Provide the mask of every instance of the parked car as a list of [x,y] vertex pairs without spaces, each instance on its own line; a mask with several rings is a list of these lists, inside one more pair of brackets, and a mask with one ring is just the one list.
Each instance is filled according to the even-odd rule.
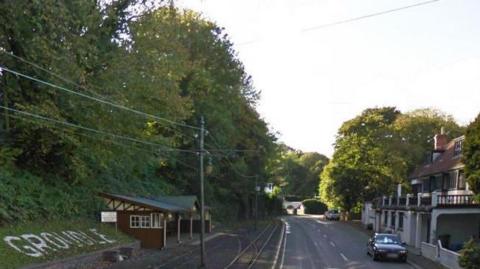
[[329,210],[325,212],[325,218],[328,220],[339,220],[340,218],[340,214],[338,210]]
[[398,235],[390,234],[383,234],[377,233],[372,237],[370,238],[367,244],[367,255],[371,255],[374,261],[377,261],[383,259],[396,259],[406,263],[408,253],[405,247],[405,243],[402,243]]

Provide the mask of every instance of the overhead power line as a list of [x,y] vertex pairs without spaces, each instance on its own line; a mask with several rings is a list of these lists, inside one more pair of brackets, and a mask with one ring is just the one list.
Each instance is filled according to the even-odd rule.
[[441,0],[429,0],[431,1],[426,1],[414,4],[391,9],[378,12],[357,17],[355,17],[338,21],[324,24],[303,29],[302,32],[305,32],[317,30],[342,24],[344,24],[361,20],[377,16],[379,16],[399,11],[412,8],[430,4],[440,1]]
[[[125,144],[118,141],[110,140],[108,142],[117,146],[125,148],[129,148],[147,153],[155,154],[159,154],[163,157],[168,158],[172,158],[172,156],[166,155],[166,152],[151,149],[143,148],[129,144]],[[18,119],[30,122],[34,124],[40,125],[44,125],[44,123],[35,121],[35,120],[23,116],[17,115],[9,115],[9,117]],[[86,139],[91,139],[105,142],[105,139],[96,136],[92,136],[87,134],[81,133],[76,133],[73,135],[78,135],[88,138]],[[175,157],[175,162],[183,166],[194,170],[195,172],[199,170],[195,167],[186,163],[186,162],[182,161]],[[57,126],[51,125],[46,125],[50,128],[55,128],[59,130],[68,131],[72,131],[72,129],[65,128],[61,128]],[[0,111],[1,114],[6,112]]]
[[106,97],[84,86],[77,83],[58,74],[33,62],[28,60],[24,58],[8,52],[4,50],[0,50],[0,52],[8,56],[41,70],[51,75],[64,82],[72,85],[82,89],[91,93],[103,99],[106,99]]
[[62,91],[88,99],[94,101],[127,111],[149,118],[152,118],[161,121],[166,122],[170,124],[188,128],[195,129],[199,129],[199,127],[177,122],[161,117],[150,114],[137,110],[118,104],[105,100],[101,99],[82,93],[51,83],[22,73],[0,65],[0,70],[2,70],[21,77],[43,84]]
[[109,136],[127,141],[133,142],[146,145],[158,147],[163,151],[180,152],[184,152],[195,153],[195,151],[172,148],[167,146],[138,139],[126,136],[119,135],[108,132],[103,131],[96,129],[94,129],[80,125],[74,124],[66,121],[62,121],[54,119],[40,115],[28,112],[15,109],[0,105],[0,108],[23,115],[29,116],[38,119],[59,124],[66,126],[83,130],[107,136]]
[[[224,155],[223,156],[224,158],[228,164],[229,164],[233,171],[242,177],[247,178],[255,178],[258,176],[256,175],[246,175],[239,171],[237,169],[234,165],[229,159],[228,156]],[[218,148],[222,148],[221,147],[214,136],[212,135],[208,136],[212,138],[212,141]],[[211,151],[210,149],[209,151]]]

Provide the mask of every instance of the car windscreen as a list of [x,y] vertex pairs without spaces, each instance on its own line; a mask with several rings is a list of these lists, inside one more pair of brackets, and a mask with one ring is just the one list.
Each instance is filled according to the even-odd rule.
[[398,236],[392,235],[377,235],[375,238],[375,243],[386,244],[400,244],[400,240],[399,240]]

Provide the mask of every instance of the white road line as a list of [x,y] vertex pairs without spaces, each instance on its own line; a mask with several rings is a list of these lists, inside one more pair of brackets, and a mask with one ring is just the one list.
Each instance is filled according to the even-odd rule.
[[274,269],[275,269],[279,258],[281,248],[285,234],[285,222],[282,217],[282,220],[281,218],[282,224],[281,237],[280,237],[277,249],[275,256],[274,262],[271,268]]
[[283,249],[282,253],[282,257],[280,265],[280,268],[283,268],[284,264],[285,253],[286,247],[287,238],[288,238],[287,234],[285,234],[284,241]]
[[336,247],[335,246],[334,242],[331,241],[329,242],[332,247]]
[[348,258],[342,253],[340,253],[340,255],[343,259],[344,261],[348,261]]

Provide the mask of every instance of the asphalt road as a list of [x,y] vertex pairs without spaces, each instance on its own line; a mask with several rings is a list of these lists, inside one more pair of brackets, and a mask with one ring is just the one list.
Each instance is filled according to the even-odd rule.
[[410,264],[391,261],[374,262],[371,257],[366,255],[366,245],[368,236],[353,228],[347,224],[336,221],[327,221],[310,216],[289,216],[284,218],[286,225],[286,238],[283,246],[281,250],[280,260],[279,264],[281,268],[290,269],[296,268],[351,269],[414,269]]

